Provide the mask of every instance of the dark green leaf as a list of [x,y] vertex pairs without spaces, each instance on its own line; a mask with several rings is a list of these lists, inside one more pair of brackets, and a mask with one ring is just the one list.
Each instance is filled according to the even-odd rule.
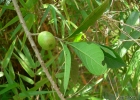
[[80,33],[82,31],[86,29],[90,26],[94,24],[95,24],[95,23],[100,17],[106,9],[108,7],[109,1],[110,0],[106,0],[102,5],[98,7],[90,14],[89,15],[81,24],[75,31],[75,32],[68,37],[69,38],[75,36],[75,35]]
[[108,68],[115,68],[126,67],[126,65],[119,55],[112,49],[106,46],[100,45],[100,46],[103,51],[105,57],[104,61],[107,65]]

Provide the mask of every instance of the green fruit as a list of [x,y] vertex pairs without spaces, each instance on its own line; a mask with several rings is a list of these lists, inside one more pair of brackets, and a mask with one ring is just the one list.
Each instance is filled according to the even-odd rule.
[[56,44],[55,39],[55,38],[50,32],[46,31],[41,32],[38,36],[38,42],[41,47],[46,50],[52,50],[55,46],[55,42]]

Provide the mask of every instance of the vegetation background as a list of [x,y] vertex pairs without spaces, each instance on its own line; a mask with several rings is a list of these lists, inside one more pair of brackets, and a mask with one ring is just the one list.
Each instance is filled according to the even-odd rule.
[[[140,17],[139,19],[140,11],[140,0],[67,0],[18,0],[19,7],[27,27],[31,33],[31,35],[39,51],[41,57],[51,77],[63,95],[61,96],[68,100],[139,100],[140,98],[139,78],[140,74],[140,27]],[[0,100],[60,100],[60,95],[56,91],[54,86],[46,75],[38,58],[31,45],[25,30],[23,30],[22,25],[19,20],[19,16],[18,16],[12,1],[16,0],[0,0]],[[49,31],[55,36],[56,42],[55,49],[47,51],[42,49],[39,45],[37,39],[38,33],[43,31]]]

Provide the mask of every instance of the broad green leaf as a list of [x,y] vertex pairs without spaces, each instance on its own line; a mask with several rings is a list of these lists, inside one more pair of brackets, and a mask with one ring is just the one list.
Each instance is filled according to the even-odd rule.
[[6,68],[9,62],[14,49],[16,41],[16,39],[15,39],[10,46],[7,52],[6,53],[6,54],[2,62],[2,67],[5,68]]
[[71,58],[70,51],[69,50],[65,44],[62,44],[63,48],[64,55],[65,61],[65,65],[64,78],[64,88],[65,92],[68,86],[70,76],[71,62]]
[[106,70],[107,72],[107,68],[106,63],[104,66],[102,63],[104,59],[104,55],[102,51],[99,46],[93,43],[81,42],[77,42],[75,43],[69,43],[70,47],[71,45],[73,49],[77,55],[81,60],[82,62],[88,70],[89,72],[96,75],[100,75],[105,73]]
[[92,12],[88,15],[88,16],[81,24],[74,32],[74,33],[69,36],[68,38],[75,36],[75,35],[80,33],[82,31],[86,29],[90,26],[94,24],[95,24],[95,23],[101,16],[108,6],[109,2],[109,0],[106,0],[102,5],[98,7]]
[[105,57],[104,61],[107,65],[108,68],[115,68],[126,67],[126,65],[120,56],[112,49],[108,47],[103,45],[99,45],[103,51]]

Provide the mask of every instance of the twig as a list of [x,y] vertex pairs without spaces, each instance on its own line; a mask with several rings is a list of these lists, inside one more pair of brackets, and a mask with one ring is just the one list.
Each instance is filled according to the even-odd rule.
[[110,75],[108,73],[108,77],[110,84],[115,96],[116,99],[117,97],[117,95],[114,88],[110,78]]
[[39,61],[41,66],[43,69],[43,70],[45,73],[52,86],[57,93],[61,100],[65,100],[64,96],[63,95],[60,91],[56,84],[53,80],[51,76],[48,71],[48,70],[45,66],[45,64],[40,55],[39,50],[38,50],[32,37],[31,38],[31,34],[28,29],[22,15],[19,7],[16,0],[12,0],[13,4],[19,18],[19,20],[24,30],[31,45],[31,46],[33,49],[35,53],[37,58],[38,58],[38,62]]

